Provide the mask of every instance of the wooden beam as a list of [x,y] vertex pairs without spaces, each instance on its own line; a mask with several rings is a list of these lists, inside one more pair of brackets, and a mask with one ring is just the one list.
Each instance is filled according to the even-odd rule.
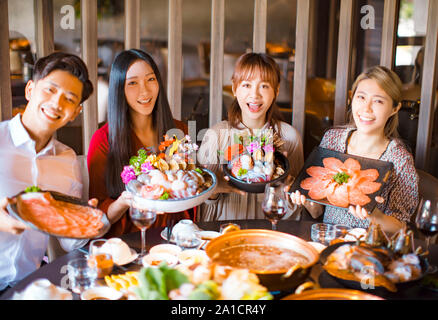
[[316,73],[317,41],[318,41],[317,36],[317,27],[318,23],[317,18],[317,13],[318,5],[316,0],[309,0],[310,4],[309,30],[309,35],[308,46],[307,53],[308,51],[307,70],[307,77],[310,78],[314,77]]
[[173,115],[175,119],[181,120],[181,108],[182,86],[182,11],[182,0],[169,0],[169,12],[168,35],[168,79],[167,83],[168,99]]
[[35,14],[35,32],[37,57],[38,59],[42,57],[46,56],[54,52],[54,27],[53,0],[35,0],[34,4]]
[[384,4],[383,23],[381,50],[380,64],[390,69],[393,69],[395,60],[395,56],[397,36],[397,32],[400,3],[400,0],[385,0]]
[[127,50],[135,48],[138,49],[140,48],[140,0],[125,0],[125,49]]
[[307,76],[308,54],[310,30],[311,3],[307,0],[297,0],[296,36],[295,53],[295,62],[293,88],[293,105],[292,124],[298,131],[302,137],[304,137],[305,123],[305,104],[307,80]]
[[212,0],[211,23],[211,39],[210,62],[210,96],[209,123],[210,127],[222,120],[222,108],[223,100],[222,96],[223,90],[223,76],[224,54],[224,24],[225,0]]
[[84,155],[88,153],[89,144],[92,136],[98,128],[98,116],[97,93],[98,67],[98,36],[97,13],[97,0],[81,0],[81,12],[82,34],[82,57],[87,66],[89,73],[89,77],[94,87],[93,94],[84,102],[83,111],[83,149]]
[[9,120],[12,116],[12,92],[11,88],[10,67],[9,37],[8,9],[8,1],[0,1],[0,121]]
[[253,41],[253,52],[260,53],[266,53],[266,43],[267,21],[267,0],[255,0],[254,7],[254,18]]
[[338,43],[338,54],[337,61],[336,82],[335,103],[334,118],[334,125],[340,125],[345,123],[346,117],[346,112],[348,100],[348,94],[350,83],[350,76],[352,49],[353,27],[353,16],[354,0],[341,0],[340,13],[340,21]]
[[415,161],[416,167],[423,170],[428,170],[429,160],[429,153],[430,149],[436,98],[436,92],[438,77],[438,43],[438,1],[429,1],[426,38],[424,56],[423,71],[421,83],[421,98],[419,119],[417,137]]
[[336,60],[335,56],[336,48],[336,19],[337,11],[336,13],[337,3],[338,0],[330,0],[329,18],[328,43],[326,70],[326,77],[330,79],[335,77],[335,68]]

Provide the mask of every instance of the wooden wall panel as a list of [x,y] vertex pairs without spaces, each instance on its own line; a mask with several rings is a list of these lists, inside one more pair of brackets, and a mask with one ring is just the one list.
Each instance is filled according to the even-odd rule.
[[395,60],[397,34],[398,20],[399,16],[400,0],[385,0],[384,4],[383,23],[382,38],[381,53],[380,64],[390,69],[393,69]]
[[353,26],[353,16],[354,0],[341,0],[340,13],[339,38],[338,41],[338,56],[337,61],[336,82],[335,104],[334,117],[334,125],[344,124],[346,119],[347,102],[350,83],[350,72],[352,64],[351,62],[352,50]]
[[335,55],[336,51],[337,39],[336,35],[337,35],[336,15],[337,4],[339,0],[330,0],[329,19],[328,43],[326,71],[326,77],[333,80],[336,76],[336,57]]
[[[437,79],[438,65],[437,67],[438,59],[438,1],[430,0],[429,3],[427,26],[427,32],[425,46],[421,93],[421,100],[417,138],[415,163],[417,168],[427,171],[429,166],[428,162],[430,149],[436,98]],[[438,164],[432,164],[436,166]]]
[[98,128],[98,116],[97,93],[98,65],[98,38],[97,15],[97,0],[81,0],[81,12],[82,34],[82,57],[88,68],[90,81],[93,83],[94,89],[93,93],[83,104],[83,149],[84,155],[88,153],[89,144],[92,136]]
[[9,39],[8,7],[8,1],[0,1],[0,121],[9,120],[12,116],[12,93],[11,89],[10,66]]
[[138,49],[140,48],[140,0],[125,0],[125,49],[127,50],[135,48]]
[[35,0],[34,4],[35,14],[35,35],[36,43],[37,59],[48,55],[54,52],[54,27],[53,0]]
[[297,0],[296,38],[295,53],[293,91],[293,103],[292,124],[298,131],[302,137],[304,137],[305,123],[305,104],[306,92],[307,76],[308,56],[310,31],[311,1],[307,0]]
[[255,0],[254,5],[254,18],[253,41],[253,52],[262,53],[266,53],[266,41],[267,19],[267,0]]
[[182,63],[183,59],[182,54],[182,0],[169,0],[168,47],[168,79],[167,83],[168,99],[173,115],[175,119],[181,120],[181,110],[182,88]]
[[224,20],[225,0],[212,0],[211,23],[211,41],[210,64],[210,95],[209,118],[209,123],[210,127],[222,120],[222,108],[223,100],[222,96],[223,90],[223,76],[224,54]]

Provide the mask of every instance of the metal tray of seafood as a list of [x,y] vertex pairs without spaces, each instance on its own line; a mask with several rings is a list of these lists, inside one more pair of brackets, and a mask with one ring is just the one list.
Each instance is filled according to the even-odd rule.
[[275,179],[265,182],[251,182],[249,183],[243,180],[237,178],[233,176],[227,166],[227,164],[223,164],[222,167],[225,175],[230,178],[230,183],[237,188],[241,190],[245,191],[249,193],[264,193],[266,184],[271,183],[279,182],[285,180],[289,173],[290,169],[289,161],[287,157],[282,154],[281,152],[275,151],[274,155],[276,160],[283,166],[284,172],[281,176]]
[[[59,238],[80,239],[90,239],[89,237],[73,236],[68,237],[63,234],[51,233],[41,229],[33,223],[24,218],[18,209],[16,203],[8,203],[7,208],[8,212],[14,217],[33,229],[48,235],[54,236]],[[81,199],[63,194],[55,191],[50,191],[40,190],[39,193],[49,192],[55,200],[61,201],[85,207],[89,207],[100,211],[100,210],[85,203]],[[105,213],[102,212],[101,222],[104,224],[92,238],[99,238],[103,236],[110,229],[111,225]],[[14,196],[13,198],[17,199],[27,192],[23,191]]]
[[361,170],[376,169],[379,175],[375,182],[381,183],[380,187],[376,192],[366,195],[372,200],[363,207],[369,212],[372,212],[377,204],[375,198],[380,195],[382,190],[389,181],[393,168],[393,164],[390,162],[379,160],[366,158],[343,153],[320,147],[315,147],[306,160],[303,167],[294,181],[290,189],[290,193],[299,190],[301,194],[305,195],[307,200],[329,206],[340,208],[344,208],[332,204],[325,198],[321,200],[315,200],[309,197],[309,190],[303,189],[300,185],[302,181],[310,176],[306,171],[309,167],[314,166],[324,167],[323,163],[323,159],[333,157],[345,162],[349,158],[357,160],[360,164]]
[[[360,281],[348,280],[337,277],[324,270],[323,272],[327,274],[342,286],[346,288],[354,289],[372,293],[379,296],[383,295],[392,294],[388,289],[382,286],[363,286]],[[395,283],[396,292],[401,292],[414,286],[419,285],[424,277],[427,273],[428,265],[427,260],[420,256],[420,264],[422,271],[421,276],[415,279],[403,282]],[[341,242],[329,246],[321,252],[319,258],[319,262],[324,266],[329,256],[338,248],[344,245],[350,244],[355,246],[356,242]]]

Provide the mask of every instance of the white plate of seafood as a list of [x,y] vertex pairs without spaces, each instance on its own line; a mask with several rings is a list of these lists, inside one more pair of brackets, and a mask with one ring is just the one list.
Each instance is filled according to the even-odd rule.
[[204,168],[195,170],[182,170],[174,171],[170,170],[163,172],[159,170],[152,170],[149,172],[141,175],[135,179],[130,181],[126,186],[126,190],[134,194],[134,201],[139,209],[153,210],[158,212],[173,213],[184,211],[190,209],[199,205],[206,201],[212,194],[217,184],[217,180],[215,174],[209,170]]

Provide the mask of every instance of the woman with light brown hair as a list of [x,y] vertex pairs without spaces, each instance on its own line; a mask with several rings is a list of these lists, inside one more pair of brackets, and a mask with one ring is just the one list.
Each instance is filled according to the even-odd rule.
[[350,206],[347,210],[328,206],[324,207],[313,202],[306,201],[304,196],[298,191],[291,193],[291,201],[299,205],[304,205],[314,219],[324,213],[324,223],[339,224],[355,227],[367,228],[371,219],[380,224],[384,230],[391,232],[399,230],[403,222],[408,222],[415,211],[418,203],[418,179],[412,155],[408,152],[405,146],[398,138],[398,112],[401,106],[401,92],[402,84],[399,78],[393,71],[381,66],[375,66],[360,74],[352,86],[352,92],[351,107],[348,125],[327,131],[319,146],[333,150],[358,156],[392,162],[394,167],[392,174],[388,182],[383,188],[376,208],[372,213],[359,206]]
[[275,100],[279,93],[280,79],[279,67],[273,59],[266,54],[256,53],[248,53],[241,56],[236,63],[232,79],[232,88],[235,99],[229,109],[227,120],[218,123],[208,130],[204,138],[198,154],[198,160],[217,174],[219,182],[214,196],[201,206],[201,211],[198,218],[203,221],[246,219],[265,219],[260,203],[263,199],[263,194],[249,194],[231,187],[223,177],[221,170],[219,153],[224,151],[233,144],[235,137],[252,136],[255,131],[272,128],[273,131],[284,143],[279,150],[288,156],[290,167],[290,176],[295,177],[303,165],[303,148],[301,138],[296,130],[290,125],[282,121]]

